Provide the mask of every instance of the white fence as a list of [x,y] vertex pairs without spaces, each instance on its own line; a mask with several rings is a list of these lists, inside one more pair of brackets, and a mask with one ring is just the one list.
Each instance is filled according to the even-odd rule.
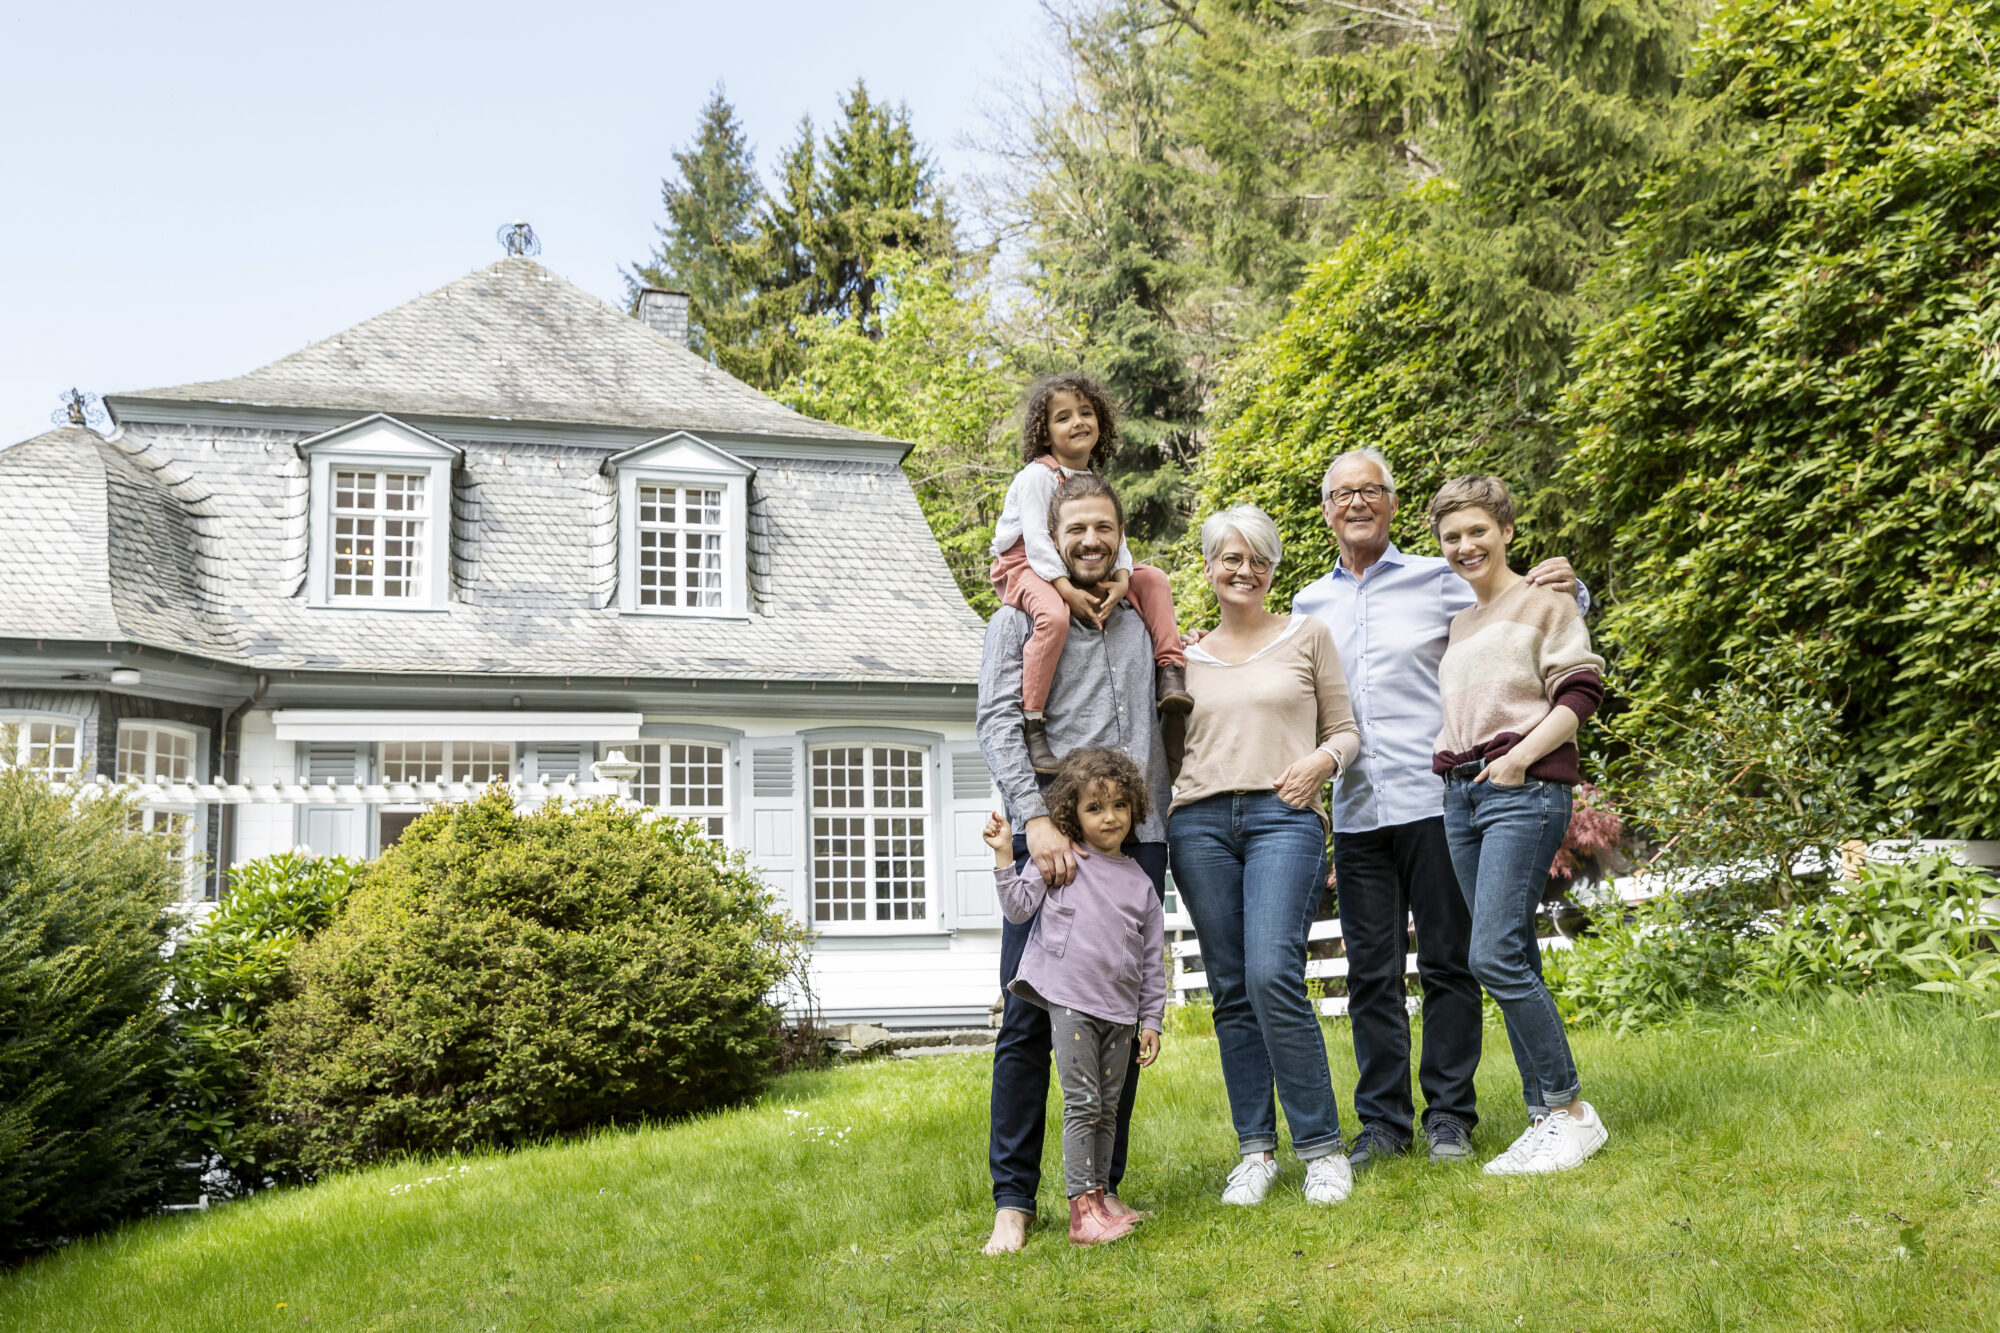
[[[1175,1003],[1185,1003],[1191,993],[1208,990],[1207,971],[1192,969],[1188,960],[1200,957],[1201,950],[1198,938],[1183,935],[1170,945],[1172,961],[1172,998]],[[1344,980],[1348,973],[1348,961],[1344,956],[1307,959],[1305,974],[1307,979]],[[1338,919],[1313,921],[1307,936],[1309,942],[1343,939]],[[1337,1016],[1346,1014],[1348,1004],[1347,996],[1325,996],[1318,1001],[1322,1015]],[[1557,934],[1539,941],[1544,948],[1568,948],[1572,941]],[[1413,977],[1418,972],[1416,952],[1407,952],[1404,961],[1404,975]],[[1413,927],[1406,918],[1406,933]]]

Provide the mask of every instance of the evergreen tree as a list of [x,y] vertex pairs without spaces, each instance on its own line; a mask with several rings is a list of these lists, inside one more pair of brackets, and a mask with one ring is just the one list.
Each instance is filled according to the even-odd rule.
[[690,298],[690,347],[705,353],[717,344],[740,341],[746,328],[749,287],[736,260],[736,252],[751,239],[759,195],[753,154],[735,111],[719,82],[703,110],[697,135],[689,147],[673,154],[679,177],[662,180],[662,200],[667,216],[652,257],[628,278],[631,299],[636,303],[638,287],[651,286],[688,291]]
[[879,256],[895,250],[933,258],[954,252],[954,228],[934,165],[914,134],[907,107],[877,104],[859,79],[842,101],[840,118],[830,133],[817,137],[810,116],[801,120],[798,137],[781,159],[777,181],[758,214],[755,237],[734,249],[735,264],[754,290],[746,336],[721,354],[725,367],[754,384],[776,393],[800,372],[803,362],[797,331],[799,320],[821,316],[853,321],[868,337],[880,337],[880,281],[875,270]]

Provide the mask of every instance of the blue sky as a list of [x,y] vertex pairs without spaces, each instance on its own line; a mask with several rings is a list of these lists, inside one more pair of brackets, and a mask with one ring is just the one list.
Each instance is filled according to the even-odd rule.
[[767,168],[808,112],[823,126],[857,75],[882,99],[908,102],[918,132],[953,179],[977,165],[963,144],[1045,28],[1036,0],[739,0],[735,3],[486,3],[110,4],[40,0],[0,5],[0,447],[42,432],[62,389],[130,390],[240,374],[498,259],[495,228],[521,216],[544,238],[543,263],[609,300],[622,296],[618,267],[648,253],[660,218],[659,185],[713,85],[722,80]]

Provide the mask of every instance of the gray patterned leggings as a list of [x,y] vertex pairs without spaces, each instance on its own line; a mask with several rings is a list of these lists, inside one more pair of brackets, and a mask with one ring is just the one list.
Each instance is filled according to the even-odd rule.
[[1115,1023],[1052,1004],[1050,1014],[1053,1051],[1063,1098],[1062,1136],[1067,1196],[1072,1198],[1095,1189],[1106,1189],[1117,1129],[1117,1112],[1131,1056],[1134,1025]]

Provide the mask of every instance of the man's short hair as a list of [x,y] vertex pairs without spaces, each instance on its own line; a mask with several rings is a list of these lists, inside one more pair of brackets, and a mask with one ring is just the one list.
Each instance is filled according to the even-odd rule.
[[1230,534],[1234,533],[1248,546],[1252,555],[1275,568],[1281,559],[1282,542],[1277,526],[1267,513],[1256,506],[1245,504],[1219,511],[1205,520],[1200,533],[1203,562],[1212,563]]
[[1092,472],[1078,472],[1063,478],[1051,496],[1047,516],[1048,529],[1052,537],[1059,531],[1061,508],[1070,501],[1098,497],[1111,501],[1121,533],[1125,526],[1125,513],[1116,490],[1102,477]]
[[1362,458],[1379,466],[1384,478],[1384,484],[1392,496],[1396,493],[1393,471],[1387,458],[1381,450],[1371,445],[1337,454],[1330,462],[1322,478],[1321,495],[1323,505],[1331,495],[1333,472],[1344,462],[1354,458]]
[[1432,533],[1436,535],[1444,519],[1453,513],[1470,508],[1484,509],[1501,527],[1513,526],[1515,510],[1510,491],[1503,479],[1495,475],[1465,475],[1446,482],[1434,496],[1428,508],[1428,517]]

